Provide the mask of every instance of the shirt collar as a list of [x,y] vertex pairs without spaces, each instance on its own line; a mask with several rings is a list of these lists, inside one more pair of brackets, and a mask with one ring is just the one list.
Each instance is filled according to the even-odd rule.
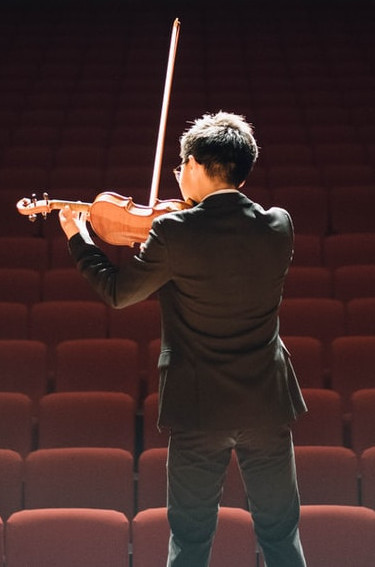
[[208,194],[203,198],[201,202],[210,197],[216,195],[228,193],[238,193],[240,192],[236,189],[228,188],[226,189],[221,189]]

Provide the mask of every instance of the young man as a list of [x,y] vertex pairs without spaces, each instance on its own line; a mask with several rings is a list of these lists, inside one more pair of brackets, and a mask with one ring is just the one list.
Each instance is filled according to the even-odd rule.
[[89,239],[79,218],[68,209],[60,211],[60,222],[69,240],[70,251],[81,272],[109,305],[120,308],[142,300],[158,289],[162,314],[162,342],[160,358],[159,425],[170,429],[168,463],[168,515],[171,531],[167,567],[208,567],[221,492],[232,449],[236,451],[247,493],[256,533],[268,567],[304,567],[305,563],[298,533],[299,501],[290,424],[306,408],[286,350],[279,336],[278,312],[285,278],[293,253],[293,227],[288,213],[280,208],[264,209],[239,192],[256,161],[258,150],[251,127],[241,116],[220,112],[196,120],[181,138],[181,165],[174,171],[183,197],[197,203],[192,208],[161,216],[154,221],[147,240],[138,255],[121,268],[113,266],[106,257]]

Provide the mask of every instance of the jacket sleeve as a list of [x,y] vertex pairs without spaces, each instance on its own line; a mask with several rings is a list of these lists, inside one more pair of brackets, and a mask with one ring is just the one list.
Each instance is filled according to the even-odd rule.
[[78,269],[102,299],[109,305],[115,308],[122,308],[145,299],[157,290],[171,278],[167,247],[163,235],[160,220],[156,219],[151,229],[143,250],[122,266],[115,266],[102,251],[95,245],[86,243],[80,234],[73,236],[69,241],[69,249]]

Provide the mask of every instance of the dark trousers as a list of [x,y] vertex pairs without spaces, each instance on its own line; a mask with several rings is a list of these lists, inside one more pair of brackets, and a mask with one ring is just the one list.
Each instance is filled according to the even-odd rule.
[[289,427],[281,426],[242,431],[220,432],[171,431],[168,456],[168,515],[171,531],[167,567],[208,567],[217,524],[218,510],[223,485],[232,449],[236,451],[248,497],[256,535],[268,567],[305,567],[306,565],[300,541],[298,527],[300,507],[295,468],[294,451]]

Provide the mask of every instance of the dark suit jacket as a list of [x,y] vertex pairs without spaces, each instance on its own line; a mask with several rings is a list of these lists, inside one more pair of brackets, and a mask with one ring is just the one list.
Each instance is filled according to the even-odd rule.
[[70,248],[79,268],[106,302],[117,309],[144,299],[158,289],[162,315],[162,345],[159,363],[160,371],[160,404],[159,425],[193,429],[236,429],[291,421],[306,409],[288,354],[279,336],[278,312],[284,281],[293,253],[293,227],[288,213],[280,208],[272,208],[267,211],[239,192],[212,195],[193,208],[159,217],[154,222],[144,251],[120,268],[113,266],[98,248],[85,244],[79,234],[70,239]]

